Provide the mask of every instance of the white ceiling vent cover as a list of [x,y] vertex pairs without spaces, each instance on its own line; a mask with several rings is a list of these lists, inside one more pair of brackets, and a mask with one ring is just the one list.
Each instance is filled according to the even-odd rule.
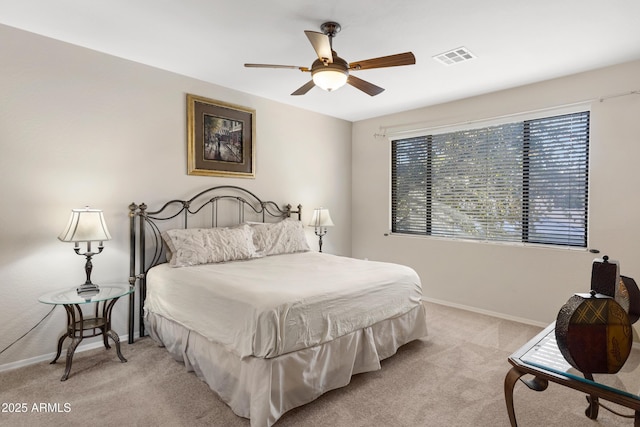
[[460,47],[437,55],[432,58],[448,66],[471,60],[476,57],[466,48],[464,47]]

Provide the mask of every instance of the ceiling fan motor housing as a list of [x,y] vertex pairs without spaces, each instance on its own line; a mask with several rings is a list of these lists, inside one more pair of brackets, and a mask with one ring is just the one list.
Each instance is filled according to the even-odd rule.
[[336,36],[339,31],[340,33],[341,27],[337,22],[326,22],[321,25],[320,29],[321,29],[322,33],[332,38]]

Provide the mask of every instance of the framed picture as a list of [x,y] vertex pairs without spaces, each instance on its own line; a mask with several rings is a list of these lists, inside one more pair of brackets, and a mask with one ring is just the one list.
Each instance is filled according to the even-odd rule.
[[236,177],[255,178],[255,111],[250,109],[190,94],[187,94],[187,112],[188,134],[187,140],[188,174],[193,175]]

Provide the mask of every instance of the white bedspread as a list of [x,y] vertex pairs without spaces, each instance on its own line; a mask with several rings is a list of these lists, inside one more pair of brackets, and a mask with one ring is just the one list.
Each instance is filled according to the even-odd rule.
[[216,342],[241,357],[252,356],[269,358],[329,341],[386,319],[402,315],[421,304],[421,285],[419,277],[412,268],[396,264],[359,260],[314,252],[299,253],[273,256],[251,260],[176,268],[164,264],[156,266],[148,272],[145,311],[154,313],[198,332],[209,340]]

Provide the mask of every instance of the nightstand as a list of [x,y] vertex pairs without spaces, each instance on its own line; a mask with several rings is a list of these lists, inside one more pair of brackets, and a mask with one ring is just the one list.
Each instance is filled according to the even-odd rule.
[[[67,325],[66,330],[58,341],[56,357],[50,364],[55,364],[61,354],[63,342],[67,337],[72,339],[67,349],[66,360],[66,369],[60,381],[66,381],[69,375],[75,350],[84,338],[102,335],[105,348],[110,349],[107,336],[112,339],[115,344],[117,355],[121,362],[127,361],[121,353],[119,336],[111,328],[111,315],[114,305],[120,297],[131,294],[135,289],[129,285],[119,284],[99,285],[99,292],[93,295],[79,295],[76,288],[58,290],[41,296],[38,301],[46,304],[63,305],[67,315]],[[92,317],[86,317],[82,310],[82,306],[88,304],[94,304],[94,312]]]
[[[513,394],[515,384],[519,379],[529,388],[535,391],[545,391],[550,381],[584,393],[588,404],[584,414],[591,420],[596,420],[600,407],[610,411],[617,415],[622,415],[599,402],[603,399],[631,409],[635,412],[623,417],[634,418],[634,427],[640,427],[640,396],[638,385],[638,355],[629,358],[624,368],[615,374],[585,374],[580,372],[567,362],[558,347],[555,335],[555,321],[508,358],[509,363],[513,366],[505,377],[504,386],[505,400],[510,421],[512,426],[517,426],[515,414]],[[522,379],[521,377],[528,374],[534,378]]]

